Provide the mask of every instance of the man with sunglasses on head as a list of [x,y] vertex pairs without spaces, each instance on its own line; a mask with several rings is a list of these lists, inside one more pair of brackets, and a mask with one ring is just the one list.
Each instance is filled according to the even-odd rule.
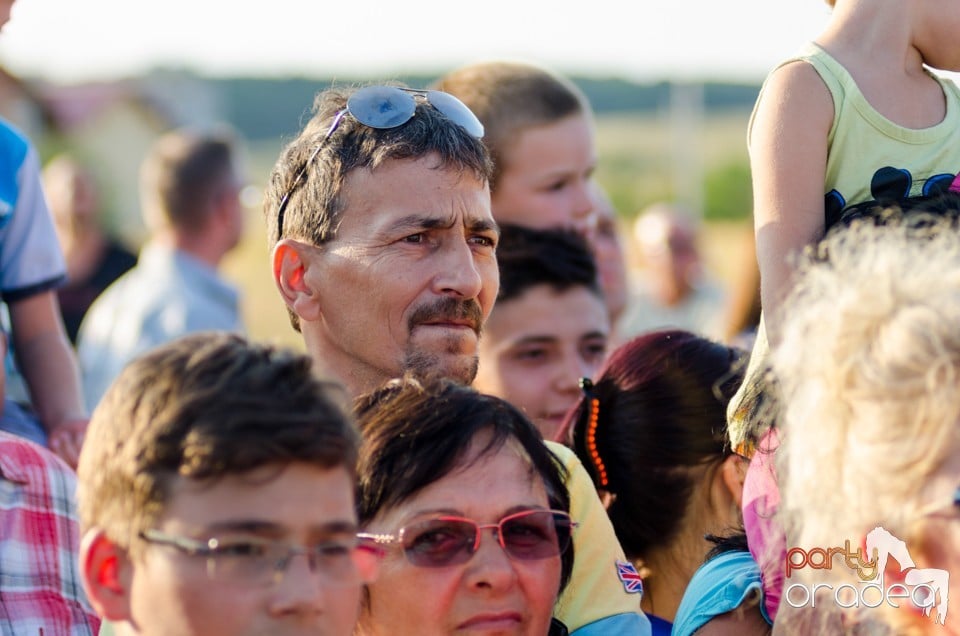
[[479,332],[497,297],[498,273],[494,252],[499,233],[491,214],[488,186],[489,160],[481,140],[482,127],[466,108],[453,100],[449,117],[438,109],[448,107],[448,102],[433,103],[417,96],[394,87],[371,87],[355,92],[332,90],[319,94],[316,114],[301,135],[285,149],[271,176],[265,203],[273,253],[273,276],[290,311],[293,327],[302,333],[309,353],[330,374],[340,379],[353,395],[367,391],[409,369],[417,373],[438,372],[469,384],[476,372]]
[[83,536],[80,559],[83,581],[92,604],[117,635],[218,636],[308,634],[350,636],[358,616],[362,584],[373,580],[379,555],[359,544],[354,494],[357,435],[351,420],[338,405],[343,397],[339,387],[316,379],[309,357],[249,343],[235,334],[204,332],[177,339],[134,360],[113,383],[93,415],[79,465],[79,509]]
[[[331,88],[318,94],[313,116],[299,136],[284,149],[274,169],[264,198],[274,280],[288,309],[293,327],[302,333],[308,353],[325,373],[341,381],[354,398],[374,390],[393,378],[441,376],[469,385],[477,374],[479,335],[497,297],[499,278],[495,250],[500,232],[491,214],[489,185],[492,166],[482,139],[483,127],[471,111],[453,96],[437,91],[415,91],[401,86],[370,86],[358,89]],[[579,524],[574,537],[575,553],[589,556],[575,561],[571,583],[557,603],[556,615],[577,636],[649,634],[649,625],[639,611],[638,584],[618,580],[618,561],[626,563],[607,516],[582,465],[566,447],[552,445],[568,471],[572,518]]]

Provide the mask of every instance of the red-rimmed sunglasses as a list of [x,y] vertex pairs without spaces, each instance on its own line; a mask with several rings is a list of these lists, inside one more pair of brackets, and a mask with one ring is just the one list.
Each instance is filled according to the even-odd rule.
[[486,529],[493,530],[501,547],[510,558],[521,560],[537,560],[555,557],[563,553],[570,545],[572,530],[576,525],[565,512],[554,510],[538,510],[523,511],[509,515],[494,524],[480,524],[470,519],[452,516],[443,516],[404,526],[395,534],[358,533],[359,538],[373,541],[379,545],[400,545],[408,561],[414,565],[424,567],[442,567],[466,563],[480,547],[481,532]]

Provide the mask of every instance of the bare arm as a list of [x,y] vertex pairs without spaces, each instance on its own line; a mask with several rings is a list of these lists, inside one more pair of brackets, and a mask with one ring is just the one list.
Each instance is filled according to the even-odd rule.
[[25,378],[34,407],[42,424],[47,431],[51,448],[74,467],[87,420],[87,415],[83,406],[79,371],[74,353],[65,334],[54,291],[46,291],[10,304],[12,336],[18,364]]
[[777,69],[768,80],[758,104],[750,134],[749,144],[754,203],[754,218],[758,260],[761,276],[761,298],[769,340],[777,342],[779,331],[778,310],[792,283],[793,269],[791,260],[803,247],[822,237],[824,226],[824,200],[828,137],[834,110],[830,93],[812,66],[804,62],[794,62]]

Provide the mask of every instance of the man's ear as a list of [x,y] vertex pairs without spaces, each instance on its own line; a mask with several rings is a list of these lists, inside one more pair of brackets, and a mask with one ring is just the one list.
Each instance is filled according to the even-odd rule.
[[286,304],[303,321],[317,321],[320,316],[319,293],[307,282],[307,274],[311,264],[308,253],[310,247],[292,239],[283,239],[273,248],[272,263],[274,280]]
[[105,619],[113,621],[122,621],[130,618],[130,592],[133,568],[127,551],[116,544],[100,529],[92,529],[82,539],[80,553],[81,574],[84,588],[91,604],[97,613]]

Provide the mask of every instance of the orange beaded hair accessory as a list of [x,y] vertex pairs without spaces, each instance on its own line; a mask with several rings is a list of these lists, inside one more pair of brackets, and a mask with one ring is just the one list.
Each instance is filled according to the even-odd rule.
[[579,386],[583,392],[588,405],[588,416],[586,432],[586,448],[596,468],[601,487],[606,487],[609,483],[606,469],[598,450],[596,440],[596,430],[598,425],[599,405],[599,399],[595,396],[593,391],[594,385],[590,378],[584,377],[579,380]]

